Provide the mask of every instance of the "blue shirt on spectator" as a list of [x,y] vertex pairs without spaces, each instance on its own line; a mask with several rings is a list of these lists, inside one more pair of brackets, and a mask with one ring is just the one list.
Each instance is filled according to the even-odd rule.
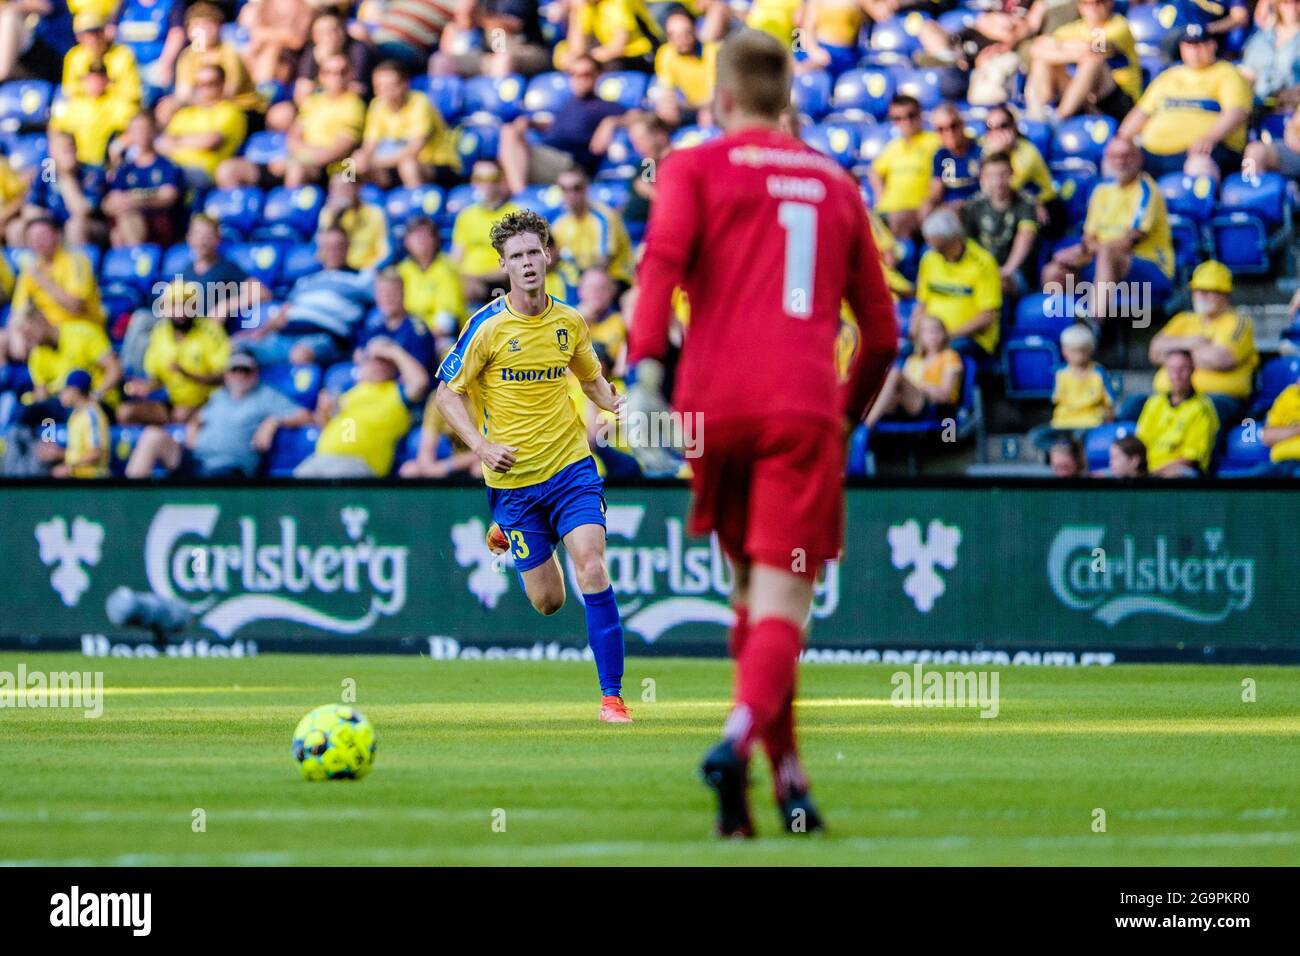
[[586,98],[572,97],[555,112],[554,121],[543,137],[544,144],[572,155],[576,163],[590,175],[595,174],[601,158],[590,151],[590,141],[596,129],[604,118],[624,113],[623,107],[593,94]]
[[201,472],[217,472],[234,468],[247,475],[257,474],[261,455],[250,444],[258,427],[269,417],[287,417],[298,412],[300,407],[286,396],[267,385],[260,383],[238,400],[224,387],[214,391],[201,412],[201,422],[193,451]]
[[432,368],[436,355],[434,338],[424,323],[404,316],[396,329],[390,327],[383,316],[377,312],[373,312],[365,322],[357,336],[357,346],[362,349],[374,338],[389,338],[419,362],[424,368]]
[[958,157],[946,147],[941,147],[936,153],[933,160],[932,175],[940,179],[944,187],[943,200],[946,202],[966,199],[979,191],[979,175],[981,159],[981,148],[973,142],[964,156]]
[[131,48],[139,65],[143,67],[153,64],[162,54],[168,32],[173,27],[183,27],[184,0],[123,0],[112,20],[116,29],[115,40]]
[[[62,195],[53,178],[48,179],[38,172],[32,183],[27,200],[29,204],[48,210],[58,223],[63,224],[68,220],[69,214]],[[104,167],[85,165],[78,165],[78,180],[83,193],[92,206],[100,206],[107,190],[107,176]]]

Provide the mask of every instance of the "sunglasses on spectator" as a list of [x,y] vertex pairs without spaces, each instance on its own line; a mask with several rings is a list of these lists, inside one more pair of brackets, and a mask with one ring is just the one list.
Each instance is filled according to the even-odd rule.
[[919,118],[919,113],[915,111],[910,111],[903,113],[890,113],[888,118],[893,122],[914,121]]
[[936,124],[935,129],[940,132],[961,130],[963,128],[963,124],[959,122],[952,122],[944,124]]
[[1000,122],[996,123],[990,123],[986,124],[987,131],[998,131],[1012,128],[1012,124],[1008,122]]

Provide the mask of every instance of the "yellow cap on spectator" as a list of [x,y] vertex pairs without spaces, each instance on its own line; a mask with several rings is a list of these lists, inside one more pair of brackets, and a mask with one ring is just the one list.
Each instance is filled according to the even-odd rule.
[[1230,294],[1233,288],[1232,272],[1222,263],[1215,260],[1208,260],[1199,265],[1193,273],[1189,285],[1192,290],[1215,292]]
[[102,14],[92,11],[86,11],[76,15],[73,20],[74,34],[102,29],[107,25],[107,20]]

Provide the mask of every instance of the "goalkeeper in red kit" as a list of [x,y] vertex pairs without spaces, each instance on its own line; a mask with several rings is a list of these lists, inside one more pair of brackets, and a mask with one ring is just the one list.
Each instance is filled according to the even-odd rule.
[[[748,800],[748,765],[753,744],[761,742],[770,760],[783,827],[795,833],[822,829],[797,752],[793,708],[797,667],[819,567],[840,554],[843,538],[846,423],[855,423],[878,391],[896,352],[897,322],[857,183],[834,162],[777,129],[790,98],[790,52],[766,34],[744,29],[724,42],[718,56],[713,111],[725,135],[693,148],[671,153],[659,164],[629,345],[630,412],[662,412],[665,357],[675,288],[686,292],[691,315],[675,377],[673,407],[702,423],[701,455],[693,461],[692,533],[715,532],[735,567],[731,651],[736,663],[734,706],[723,728],[723,740],[705,756],[701,774],[718,796],[720,835],[753,836]],[[858,321],[860,344],[846,382],[837,377],[835,354],[841,307],[846,302]]]

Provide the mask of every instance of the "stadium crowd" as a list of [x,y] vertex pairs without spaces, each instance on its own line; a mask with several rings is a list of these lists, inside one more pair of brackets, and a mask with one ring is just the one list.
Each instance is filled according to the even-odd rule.
[[[552,223],[550,293],[582,311],[612,382],[621,375],[637,258],[663,156],[714,135],[709,107],[717,42],[744,25],[789,42],[796,75],[786,129],[836,159],[860,182],[902,325],[905,353],[853,440],[850,471],[864,472],[878,437],[937,435],[978,418],[981,388],[1012,401],[1051,401],[1050,418],[1028,434],[1056,475],[1300,474],[1300,358],[1291,350],[1261,356],[1250,317],[1233,310],[1234,276],[1286,270],[1300,161],[1300,0],[1170,0],[751,0],[361,0],[8,0],[0,6],[0,299],[0,409],[5,473],[81,478],[164,474],[442,477],[481,469],[428,400],[437,364],[471,313],[503,288],[489,233],[495,220],[521,207],[539,210]],[[1150,389],[1124,397],[1094,357],[1101,344],[1154,317]],[[606,438],[610,423],[574,386],[574,398],[607,474],[637,474],[635,461]],[[853,356],[852,316],[846,313],[839,362]]]

